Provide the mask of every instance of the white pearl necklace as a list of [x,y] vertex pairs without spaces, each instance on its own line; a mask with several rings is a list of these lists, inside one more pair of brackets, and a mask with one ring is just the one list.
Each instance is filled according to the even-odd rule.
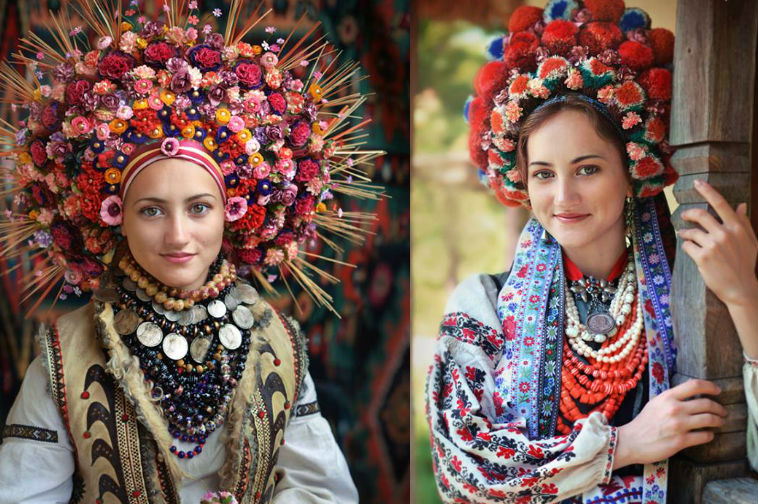
[[587,341],[604,342],[618,333],[618,328],[624,325],[627,317],[632,311],[632,305],[635,300],[636,286],[636,276],[634,272],[634,263],[631,257],[621,277],[609,310],[616,323],[616,327],[608,334],[595,334],[590,332],[585,325],[580,322],[579,314],[572,294],[567,285],[565,289],[566,307],[566,334],[570,345],[577,354],[595,359],[596,361],[614,363],[626,358],[636,346],[643,328],[644,321],[639,301],[636,303],[635,320],[622,337],[607,347],[595,350],[585,343]]

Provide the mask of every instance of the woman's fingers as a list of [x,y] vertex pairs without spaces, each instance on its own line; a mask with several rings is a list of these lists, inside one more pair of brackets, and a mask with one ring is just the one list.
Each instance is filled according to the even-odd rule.
[[696,246],[702,247],[709,243],[710,235],[701,229],[693,228],[688,229],[683,229],[678,232],[678,234],[682,239],[692,241]]
[[712,431],[692,431],[682,436],[681,446],[677,452],[682,449],[698,445],[707,443],[713,440],[716,434]]
[[702,413],[700,414],[692,415],[688,416],[684,422],[683,426],[686,431],[691,431],[699,429],[722,427],[725,421],[723,417],[719,415],[711,413]]
[[699,398],[683,401],[682,406],[683,411],[691,415],[706,413],[710,413],[725,417],[727,414],[727,410],[720,404],[708,398]]
[[706,380],[696,379],[692,379],[672,388],[667,392],[674,398],[682,401],[690,398],[696,395],[700,395],[704,394],[711,395],[716,395],[720,394],[721,390],[715,383]]
[[703,196],[707,203],[712,206],[723,223],[729,225],[736,224],[736,214],[727,201],[716,189],[706,182],[698,179],[694,183],[695,189]]
[[682,219],[688,221],[693,222],[701,226],[706,231],[709,233],[718,232],[721,228],[722,224],[717,221],[715,217],[706,210],[702,208],[695,208],[687,210],[681,214]]

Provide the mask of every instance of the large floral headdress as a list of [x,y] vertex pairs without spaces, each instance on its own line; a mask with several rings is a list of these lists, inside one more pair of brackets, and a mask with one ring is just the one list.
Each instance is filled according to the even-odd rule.
[[524,5],[513,12],[508,25],[509,33],[495,42],[489,49],[495,60],[484,65],[477,75],[474,85],[476,96],[468,102],[465,111],[470,124],[469,147],[471,158],[480,170],[480,174],[502,203],[508,206],[528,205],[526,188],[516,167],[516,150],[520,127],[527,116],[542,104],[568,93],[579,93],[611,119],[622,133],[626,144],[628,166],[636,196],[647,197],[657,194],[667,185],[675,183],[677,175],[669,163],[671,152],[667,141],[672,81],[673,34],[665,28],[650,29],[650,17],[639,8],[625,8],[624,0],[551,0],[544,9]]
[[305,244],[322,237],[318,227],[349,239],[360,239],[365,213],[343,212],[334,198],[335,193],[375,198],[380,195],[361,168],[382,152],[359,150],[362,123],[350,125],[365,97],[342,89],[356,78],[356,63],[339,65],[324,41],[308,42],[313,30],[300,37],[279,38],[272,27],[266,28],[272,39],[258,43],[243,42],[243,38],[263,17],[254,17],[241,27],[242,1],[233,0],[225,34],[213,32],[209,24],[198,30],[197,1],[178,0],[164,5],[164,21],[145,20],[132,4],[125,12],[105,1],[76,0],[73,7],[96,36],[90,45],[81,26],[73,26],[67,13],[52,17],[56,48],[35,34],[21,40],[16,62],[30,70],[29,79],[4,62],[0,74],[6,90],[4,101],[28,111],[28,117],[16,127],[4,121],[0,128],[7,156],[16,163],[3,174],[12,182],[13,206],[0,230],[5,255],[30,251],[42,262],[30,287],[45,294],[63,278],[66,291],[97,288],[101,274],[110,267],[120,236],[122,195],[138,156],[193,156],[216,177],[226,202],[226,224],[222,250],[241,272],[264,282],[286,271],[322,304],[329,305],[330,297],[312,280],[309,271],[323,272],[303,259]]

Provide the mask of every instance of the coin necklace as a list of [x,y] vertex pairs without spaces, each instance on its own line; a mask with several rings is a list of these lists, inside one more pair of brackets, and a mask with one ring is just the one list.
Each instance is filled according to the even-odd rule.
[[[114,327],[132,353],[138,357],[145,378],[152,386],[153,396],[158,402],[168,422],[170,434],[176,439],[196,444],[192,450],[182,451],[172,444],[170,451],[180,458],[192,458],[200,453],[208,436],[224,423],[232,393],[244,371],[254,319],[246,304],[254,304],[259,296],[253,287],[243,283],[231,284],[222,289],[216,297],[210,297],[181,312],[166,310],[127,276],[123,276],[116,287],[120,299],[115,303]],[[211,277],[220,269],[221,262],[217,261],[211,267]]]

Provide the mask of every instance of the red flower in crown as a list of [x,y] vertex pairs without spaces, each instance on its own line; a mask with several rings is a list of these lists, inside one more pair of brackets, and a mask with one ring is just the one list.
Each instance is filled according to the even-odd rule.
[[118,51],[114,51],[105,56],[98,64],[98,71],[101,76],[111,79],[118,80],[122,78],[124,74],[132,69],[134,65],[134,61],[133,57]]

